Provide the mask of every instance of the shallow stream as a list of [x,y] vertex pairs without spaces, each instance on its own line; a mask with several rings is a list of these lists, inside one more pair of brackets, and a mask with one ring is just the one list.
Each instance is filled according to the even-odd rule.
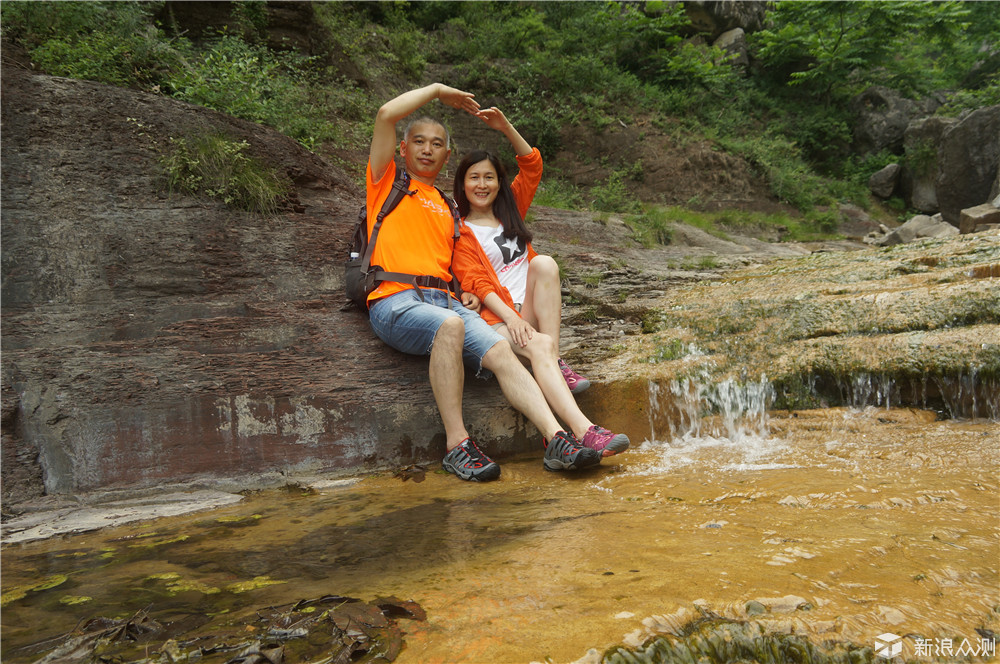
[[[870,408],[773,413],[736,432],[703,423],[684,434],[651,431],[649,440],[585,473],[560,474],[543,471],[540,455],[505,461],[500,481],[483,485],[461,482],[433,467],[403,475],[388,474],[252,494],[225,508],[5,547],[3,551],[2,660],[8,664],[37,661],[72,630],[95,616],[124,619],[144,609],[162,623],[197,625],[197,634],[240,633],[245,640],[257,637],[259,609],[327,595],[414,600],[426,613],[426,620],[399,619],[405,642],[397,663],[595,662],[616,645],[636,647],[652,636],[678,636],[700,619],[724,619],[772,634],[802,634],[815,644],[855,644],[871,662],[878,637],[897,635],[906,659],[943,661],[992,659],[991,635],[1000,630],[1000,490],[1000,422],[939,421],[930,411]],[[150,640],[142,653],[154,660],[194,651],[199,642],[180,634],[172,644]]]

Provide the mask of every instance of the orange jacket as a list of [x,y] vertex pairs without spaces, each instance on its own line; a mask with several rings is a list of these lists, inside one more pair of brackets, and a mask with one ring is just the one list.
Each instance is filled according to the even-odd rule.
[[[495,293],[509,306],[513,309],[515,304],[508,290],[502,286],[479,241],[471,229],[464,222],[461,227],[461,237],[455,245],[455,251],[452,267],[464,291],[471,292],[484,301],[488,293]],[[510,185],[520,214],[524,217],[532,202],[542,175],[542,159],[538,148],[533,148],[530,154],[517,157],[519,172]],[[502,322],[501,318],[484,305],[480,312],[481,317],[491,325]],[[538,255],[529,242],[527,249],[528,261]]]

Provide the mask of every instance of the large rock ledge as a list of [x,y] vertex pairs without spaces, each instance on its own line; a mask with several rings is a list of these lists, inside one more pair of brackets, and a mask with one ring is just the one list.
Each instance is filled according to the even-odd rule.
[[[341,261],[363,192],[345,173],[272,130],[163,97],[3,68],[2,221],[2,493],[4,517],[46,509],[173,492],[220,491],[229,494],[276,485],[306,483],[441,459],[445,439],[427,377],[427,361],[393,352],[373,336],[362,313],[344,305]],[[675,224],[673,245],[644,249],[623,219],[535,207],[531,213],[539,251],[557,256],[566,271],[563,355],[597,383],[579,401],[592,418],[641,442],[657,414],[650,412],[649,385],[683,372],[695,344],[709,352],[720,374],[755,363],[787,368],[786,385],[805,372],[849,372],[877,365],[885,357],[911,358],[917,334],[945,328],[948,337],[918,336],[930,356],[978,359],[995,387],[997,346],[976,337],[944,354],[933,350],[960,338],[952,328],[967,326],[990,336],[999,322],[995,293],[997,234],[877,251],[850,240],[819,246],[772,244],[734,235],[724,239]],[[252,153],[286,174],[295,187],[290,209],[266,218],[236,212],[209,200],[167,193],[156,159],[168,139],[218,131],[248,142]],[[495,383],[466,377],[465,414],[471,432],[498,458],[540,450],[537,431],[507,405]],[[883,355],[864,356],[872,328],[849,325],[898,315],[914,321],[893,322]],[[792,365],[795,357],[835,358],[841,365]],[[782,352],[752,354],[769,339],[754,328],[783,332],[767,346]],[[774,259],[789,279],[768,281],[765,263]],[[883,283],[901,275],[921,284]],[[666,352],[679,344],[684,353],[673,359]],[[858,266],[868,272],[859,294]],[[802,282],[802,274],[817,275],[816,284]],[[735,286],[757,283],[754,293]]]
[[[127,486],[138,488],[201,478],[247,480],[304,472],[339,472],[437,458],[443,453],[443,434],[426,377],[426,361],[393,352],[373,337],[361,312],[345,308],[341,288],[341,257],[363,195],[347,175],[273,131],[208,110],[149,94],[7,68],[3,72],[2,218],[3,266],[3,504],[8,514],[20,502],[45,494],[65,494]],[[234,212],[215,202],[167,193],[157,165],[158,145],[208,130],[248,141],[252,152],[285,173],[297,188],[294,209],[267,219]],[[510,413],[494,384],[476,380],[468,391],[468,419],[477,433],[506,454],[531,447],[524,422]]]

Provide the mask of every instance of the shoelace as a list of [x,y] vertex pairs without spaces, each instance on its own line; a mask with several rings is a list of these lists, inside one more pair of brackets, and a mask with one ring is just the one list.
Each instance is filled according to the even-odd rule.
[[486,465],[492,462],[489,458],[476,444],[471,438],[467,438],[459,447],[463,450],[467,458],[466,467],[472,466],[481,467]]
[[554,451],[558,454],[572,454],[584,448],[581,444],[566,436],[557,435],[550,441],[548,441],[547,447],[554,442],[556,443],[556,447]]

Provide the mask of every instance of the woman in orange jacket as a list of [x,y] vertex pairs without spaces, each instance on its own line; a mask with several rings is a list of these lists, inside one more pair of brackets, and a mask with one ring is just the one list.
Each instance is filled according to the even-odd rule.
[[606,456],[623,451],[630,445],[627,435],[613,433],[594,424],[579,409],[572,395],[589,387],[589,381],[572,370],[559,356],[559,336],[561,324],[561,291],[558,265],[551,257],[537,254],[531,245],[532,235],[524,223],[524,217],[534,197],[542,172],[541,152],[528,144],[498,108],[481,109],[478,115],[488,126],[505,134],[515,151],[519,172],[512,182],[508,181],[506,170],[495,156],[485,151],[475,150],[466,155],[459,164],[454,183],[454,196],[464,221],[460,240],[456,243],[453,268],[464,290],[476,294],[482,302],[481,316],[509,341],[516,353],[530,361],[534,376],[550,405],[585,446],[599,450]]

